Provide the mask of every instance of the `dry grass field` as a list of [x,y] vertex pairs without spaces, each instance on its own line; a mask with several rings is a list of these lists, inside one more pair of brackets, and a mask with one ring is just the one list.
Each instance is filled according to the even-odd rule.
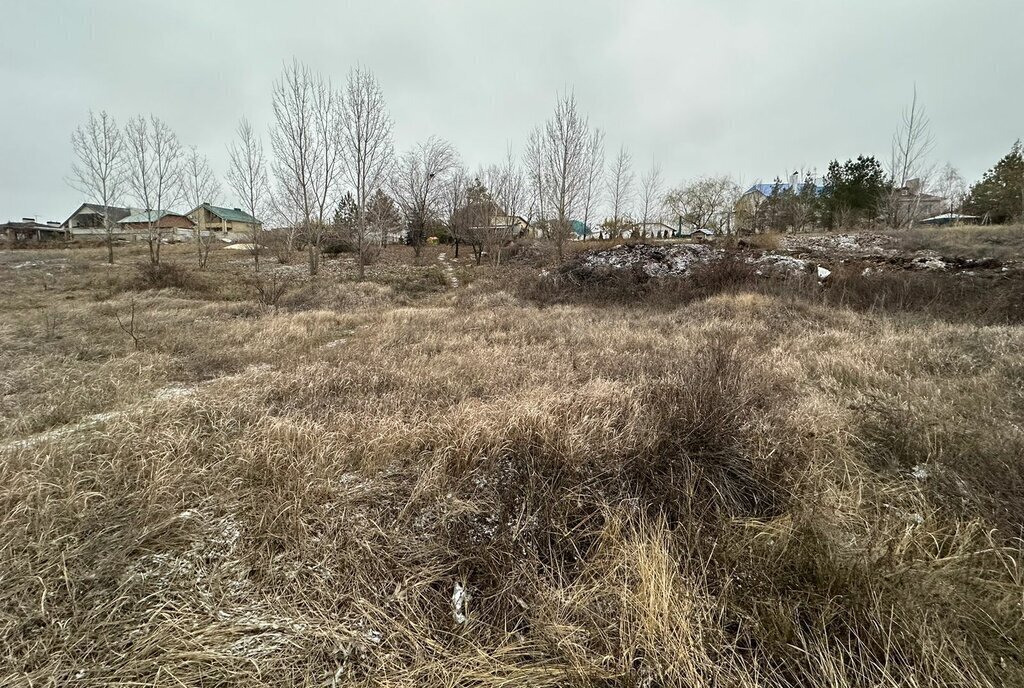
[[[122,249],[115,267],[90,250],[0,251],[0,685],[9,686],[779,686],[1024,686],[1024,575],[1019,538],[1024,524],[1024,329],[1019,275],[965,289],[962,276],[891,276],[875,281],[837,270],[834,288],[813,284],[766,288],[719,271],[671,288],[617,284],[552,288],[538,282],[537,256],[494,269],[429,247],[418,266],[404,247],[390,249],[357,284],[350,259],[328,260],[316,280],[268,261],[257,290],[245,252],[216,250],[206,271],[195,271],[188,246],[168,246],[166,260],[190,269],[154,276],[138,268],[145,250]],[[898,284],[899,298],[866,297]]]

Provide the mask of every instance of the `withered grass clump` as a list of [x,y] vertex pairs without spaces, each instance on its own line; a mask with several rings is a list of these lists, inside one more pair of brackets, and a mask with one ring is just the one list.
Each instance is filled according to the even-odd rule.
[[[443,293],[410,308],[378,285],[337,284],[318,293],[316,310],[267,309],[153,293],[137,301],[148,344],[127,350],[110,316],[128,301],[80,302],[64,338],[47,341],[36,320],[16,310],[1,330],[5,372],[43,360],[4,390],[4,441],[0,449],[0,685],[789,686],[1003,686],[1024,684],[1023,580],[1019,565],[1024,483],[1016,458],[1024,454],[1024,330],[850,309],[825,302],[725,289],[677,306],[528,304],[505,292],[477,293],[477,302]],[[24,420],[61,406],[61,382],[97,391],[46,422]]]

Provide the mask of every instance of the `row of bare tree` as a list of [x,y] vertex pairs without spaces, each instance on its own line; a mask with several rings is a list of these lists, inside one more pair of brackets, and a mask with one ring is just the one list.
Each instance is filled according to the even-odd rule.
[[[403,234],[418,256],[428,235],[444,231],[455,243],[470,246],[479,261],[486,254],[499,261],[502,247],[527,230],[552,242],[561,258],[566,241],[589,229],[600,207],[611,211],[600,224],[600,236],[655,235],[665,223],[726,231],[742,187],[729,176],[705,176],[667,191],[657,162],[640,176],[638,190],[631,153],[621,146],[609,166],[605,163],[605,132],[592,126],[571,92],[558,95],[553,115],[530,133],[521,156],[510,146],[503,161],[471,174],[451,143],[433,135],[397,155],[394,150],[391,119],[380,84],[369,70],[359,65],[350,71],[342,88],[295,59],[285,65],[272,90],[273,122],[269,129],[269,155],[259,132],[243,117],[228,148],[230,162],[226,177],[231,191],[244,211],[275,226],[284,243],[281,255],[288,256],[301,241],[307,251],[309,274],[317,274],[325,240],[342,232],[357,255],[358,276],[362,280],[370,249],[393,234]],[[72,140],[76,160],[70,182],[96,204],[109,208],[128,200],[149,212],[146,217],[151,261],[159,264],[162,239],[158,213],[186,201],[192,208],[217,199],[222,189],[206,158],[195,147],[185,148],[167,124],[155,116],[136,116],[121,128],[107,112],[90,113],[85,125],[75,130]],[[895,194],[914,176],[926,176],[925,162],[932,146],[928,120],[915,97],[894,137],[890,170]],[[195,232],[199,265],[206,265],[210,238]],[[400,221],[391,213],[371,212],[381,198],[401,211]],[[113,261],[114,226],[105,212],[108,259]],[[264,233],[252,237],[252,250],[258,271]],[[957,184],[955,169],[943,172],[946,185]]]

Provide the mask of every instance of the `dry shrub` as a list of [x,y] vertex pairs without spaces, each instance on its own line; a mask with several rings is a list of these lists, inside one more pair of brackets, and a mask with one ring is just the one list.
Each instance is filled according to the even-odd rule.
[[774,232],[761,233],[745,235],[736,242],[740,247],[750,247],[770,251],[776,251],[782,246],[782,236]]
[[538,275],[527,275],[521,278],[519,284],[519,296],[534,302],[547,305],[559,303],[602,305],[617,305],[642,304],[646,306],[674,308],[694,300],[706,298],[717,294],[759,289],[761,281],[757,275],[755,267],[736,254],[729,254],[717,260],[692,266],[686,276],[653,278],[646,273],[639,264],[627,268],[591,267],[577,260],[567,262],[557,270]]
[[176,289],[189,292],[202,293],[210,290],[209,284],[200,276],[182,265],[167,261],[156,264],[149,262],[143,262],[138,264],[134,275],[123,287],[129,290]]
[[892,233],[899,247],[905,251],[934,251],[951,258],[1014,260],[1019,259],[1024,252],[1024,226],[958,227],[934,227],[922,228]]
[[295,283],[295,279],[288,275],[273,270],[268,274],[255,274],[250,281],[251,289],[258,303],[265,307],[275,309],[277,308],[282,299]]
[[985,276],[962,273],[948,273],[882,270],[861,264],[842,265],[833,273],[823,294],[825,302],[858,310],[897,313],[919,313],[934,318],[956,322],[972,322],[980,324],[1007,324],[1024,322],[1024,276],[1019,273]]

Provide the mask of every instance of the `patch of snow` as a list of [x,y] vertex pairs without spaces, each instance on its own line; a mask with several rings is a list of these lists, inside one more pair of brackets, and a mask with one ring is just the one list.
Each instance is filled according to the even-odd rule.
[[465,586],[457,580],[454,584],[452,599],[454,621],[459,624],[464,624],[467,620],[466,611],[467,595]]

